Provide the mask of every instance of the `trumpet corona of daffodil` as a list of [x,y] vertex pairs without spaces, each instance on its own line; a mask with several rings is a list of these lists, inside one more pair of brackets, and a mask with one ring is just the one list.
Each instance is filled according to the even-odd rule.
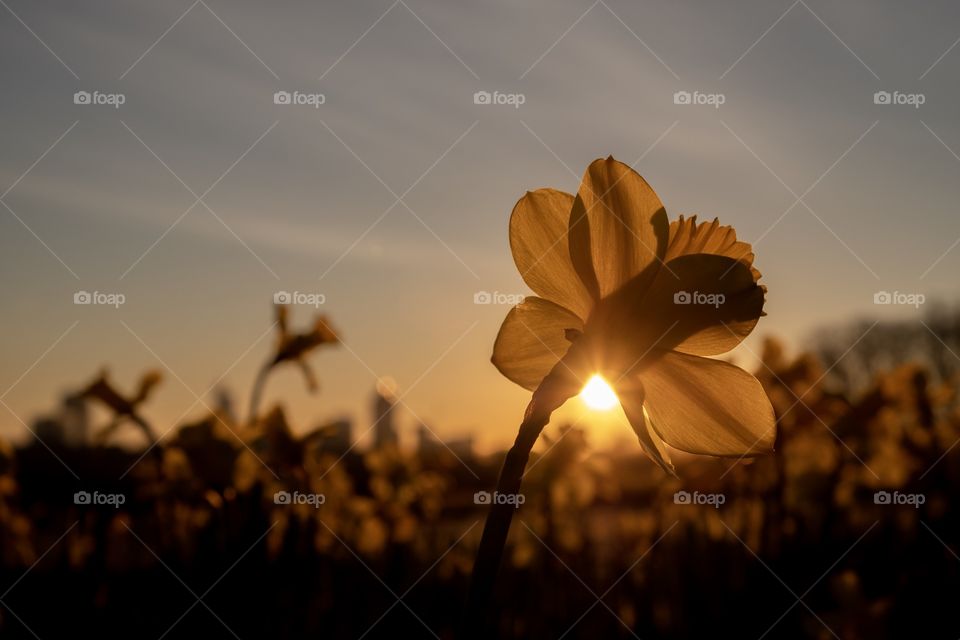
[[[504,462],[497,488],[500,494],[518,493],[530,451],[553,411],[599,376],[612,388],[644,451],[667,473],[674,473],[666,445],[689,453],[719,456],[749,456],[772,451],[777,428],[771,404],[757,378],[732,364],[711,358],[734,349],[753,329],[762,315],[766,288],[760,284],[750,245],[737,240],[734,230],[717,222],[698,223],[695,217],[669,222],[662,202],[644,179],[628,166],[610,157],[590,163],[576,195],[548,188],[526,193],[516,204],[510,220],[510,244],[517,268],[537,297],[528,297],[509,312],[495,341],[492,363],[509,379],[533,392],[517,437]],[[474,567],[466,619],[469,627],[481,629],[513,511],[495,503],[490,509]]]

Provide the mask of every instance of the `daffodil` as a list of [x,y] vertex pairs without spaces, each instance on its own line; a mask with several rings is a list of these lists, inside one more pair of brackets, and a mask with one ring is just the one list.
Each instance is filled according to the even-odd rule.
[[[752,375],[729,363],[710,358],[735,348],[753,329],[763,313],[765,295],[749,244],[738,241],[732,228],[714,222],[698,223],[695,217],[669,223],[662,202],[643,178],[625,164],[609,158],[595,160],[586,170],[577,196],[547,188],[528,193],[517,202],[510,220],[510,244],[517,268],[537,297],[528,297],[508,313],[495,342],[492,362],[508,378],[533,392],[514,444],[508,452],[496,487],[499,494],[517,494],[531,449],[554,410],[600,376],[613,390],[645,452],[668,473],[674,473],[665,444],[690,453],[720,456],[746,456],[772,451],[776,431],[773,408],[761,385]],[[514,509],[495,503],[490,508],[474,566],[467,608],[467,626],[481,628]]]
[[324,345],[334,345],[339,343],[339,338],[326,315],[318,315],[309,330],[301,333],[293,333],[289,328],[288,317],[289,313],[287,305],[275,304],[276,315],[277,337],[275,349],[270,357],[259,370],[251,395],[248,421],[252,424],[257,418],[257,411],[267,376],[276,366],[289,362],[297,364],[303,373],[309,392],[314,392],[320,387],[312,368],[306,358],[310,352]]
[[127,396],[116,389],[110,380],[107,372],[104,368],[97,378],[79,392],[78,397],[97,400],[113,412],[113,418],[110,423],[97,437],[104,442],[125,420],[129,420],[138,426],[151,444],[155,442],[155,437],[149,423],[143,416],[139,409],[163,379],[160,372],[156,370],[150,370],[144,373],[140,381],[136,392],[131,396]]
[[645,452],[666,471],[673,472],[664,443],[685,452],[718,456],[747,456],[772,451],[775,435],[774,411],[760,383],[749,373],[729,363],[710,358],[733,349],[752,331],[762,314],[766,287],[759,285],[750,245],[738,240],[733,229],[716,221],[698,223],[695,217],[668,222],[662,202],[645,180],[628,166],[609,157],[590,163],[576,196],[549,188],[526,193],[515,206],[510,221],[510,245],[519,272],[538,297],[528,297],[509,312],[495,341],[492,362],[507,378],[534,392],[534,404],[539,401],[549,412],[599,374],[613,389]]

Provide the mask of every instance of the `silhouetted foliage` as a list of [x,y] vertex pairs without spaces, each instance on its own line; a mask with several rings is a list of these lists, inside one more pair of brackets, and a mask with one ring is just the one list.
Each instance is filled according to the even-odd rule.
[[[589,425],[550,427],[530,462],[496,597],[502,638],[703,638],[722,632],[733,637],[825,638],[956,637],[960,627],[951,605],[960,584],[960,515],[953,500],[960,487],[960,415],[951,371],[932,364],[863,365],[870,382],[822,375],[831,362],[806,353],[791,358],[779,343],[768,339],[757,374],[775,409],[780,427],[775,456],[739,461],[675,455],[679,480],[671,479],[639,453],[591,449]],[[283,638],[318,637],[375,637],[451,637],[462,604],[484,513],[473,494],[492,488],[503,455],[484,456],[433,446],[427,455],[390,447],[361,451],[344,442],[333,425],[294,430],[279,406],[247,426],[225,409],[186,424],[154,447],[157,456],[117,448],[97,440],[82,446],[33,441],[21,449],[0,445],[0,578],[4,591],[0,630],[4,638],[61,637],[94,630],[100,638],[230,636]],[[74,493],[82,491],[124,495],[123,504],[76,504]],[[676,491],[724,495],[723,505],[676,503]],[[924,496],[922,505],[876,503],[877,491]],[[283,494],[324,495],[322,505],[277,498]]]

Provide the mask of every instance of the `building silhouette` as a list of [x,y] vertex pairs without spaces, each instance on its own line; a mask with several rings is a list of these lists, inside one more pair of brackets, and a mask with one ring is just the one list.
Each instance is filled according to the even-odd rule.
[[89,412],[87,403],[85,399],[76,394],[71,393],[65,395],[62,400],[61,419],[63,426],[63,437],[66,445],[82,447],[89,444],[90,435]]
[[396,384],[391,378],[381,378],[377,383],[373,400],[374,449],[380,449],[390,447],[397,447],[399,439],[395,422],[395,408],[397,403]]

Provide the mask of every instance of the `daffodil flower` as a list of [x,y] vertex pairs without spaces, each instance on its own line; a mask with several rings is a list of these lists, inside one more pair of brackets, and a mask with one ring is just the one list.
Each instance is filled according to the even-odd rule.
[[[519,271],[537,297],[529,297],[509,312],[497,336],[491,361],[508,378],[533,392],[514,444],[508,452],[497,485],[498,494],[517,494],[531,449],[554,411],[598,374],[611,385],[643,449],[665,472],[674,473],[665,444],[690,453],[723,456],[755,455],[772,450],[776,429],[773,408],[758,380],[735,365],[709,358],[733,349],[752,331],[762,314],[765,295],[749,244],[738,241],[732,228],[683,218],[669,224],[662,203],[644,179],[629,167],[609,157],[590,163],[576,196],[548,188],[527,193],[515,206],[510,221],[510,246]],[[513,507],[491,504],[474,566],[465,619],[465,628],[481,629],[512,518]]]
[[669,222],[658,196],[640,175],[624,164],[610,158],[596,160],[588,167],[576,196],[548,188],[526,193],[515,206],[510,221],[510,244],[519,273],[538,297],[528,297],[508,313],[495,342],[492,361],[507,378],[534,392],[534,402],[542,398],[548,410],[580,390],[596,374],[611,385],[645,452],[666,471],[673,473],[665,443],[688,453],[722,456],[754,455],[772,451],[775,435],[774,411],[760,383],[749,373],[729,363],[706,357],[722,354],[737,346],[754,328],[762,314],[766,287],[759,285],[750,245],[737,240],[734,230],[715,221],[698,223],[696,217]]
[[151,370],[144,373],[139,383],[137,391],[131,396],[126,396],[115,388],[109,378],[107,371],[103,369],[97,378],[85,388],[79,392],[78,397],[97,400],[113,411],[113,418],[109,425],[99,434],[98,439],[105,441],[120,425],[125,420],[130,420],[140,428],[149,442],[153,444],[156,440],[150,425],[138,409],[145,402],[162,379],[161,373],[155,370]]
[[288,325],[288,306],[277,304],[275,308],[276,312],[277,339],[274,352],[261,368],[256,378],[251,396],[248,422],[252,424],[257,420],[257,411],[267,376],[277,366],[287,362],[297,363],[303,374],[310,392],[318,391],[319,385],[312,368],[306,359],[310,352],[324,345],[334,345],[340,342],[336,332],[331,326],[328,317],[321,314],[316,317],[312,326],[308,331],[300,333],[291,332]]

